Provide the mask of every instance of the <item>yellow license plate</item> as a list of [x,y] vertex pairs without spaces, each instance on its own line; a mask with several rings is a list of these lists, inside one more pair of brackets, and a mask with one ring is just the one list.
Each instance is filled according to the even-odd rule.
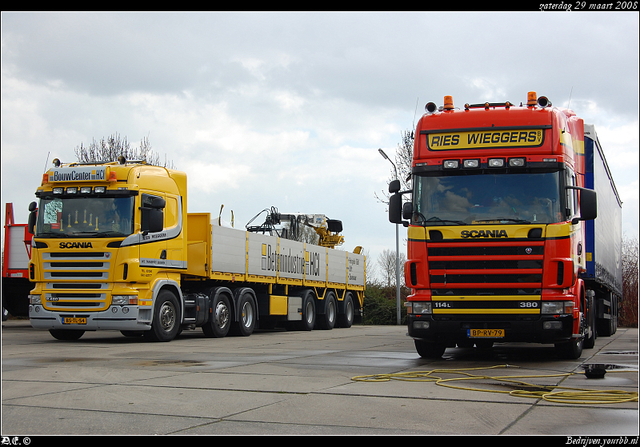
[[468,329],[468,338],[502,338],[506,335],[504,329]]
[[63,317],[62,319],[62,323],[65,324],[78,324],[83,325],[87,324],[87,319],[84,317]]

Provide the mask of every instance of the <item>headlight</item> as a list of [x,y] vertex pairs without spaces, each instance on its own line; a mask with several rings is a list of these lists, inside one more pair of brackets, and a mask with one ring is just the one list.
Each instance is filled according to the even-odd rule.
[[463,160],[463,166],[466,168],[478,168],[480,165],[480,159],[465,159],[467,160]]
[[416,314],[431,314],[432,312],[432,303],[430,302],[411,302],[412,309],[411,313]]
[[138,299],[137,295],[113,295],[112,298],[112,304],[115,305],[137,305],[138,303]]
[[28,295],[29,300],[30,304],[41,304],[41,295]]
[[459,166],[459,160],[445,160],[443,163],[443,167],[446,169],[457,169]]
[[550,301],[548,302],[542,301],[541,312],[543,314],[571,314],[573,311],[573,302],[569,301]]

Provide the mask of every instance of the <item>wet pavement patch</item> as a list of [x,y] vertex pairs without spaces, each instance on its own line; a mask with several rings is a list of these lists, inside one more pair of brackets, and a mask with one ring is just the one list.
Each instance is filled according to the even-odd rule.
[[583,364],[582,367],[585,371],[585,375],[587,378],[594,379],[604,378],[607,371],[617,371],[619,372],[624,370],[629,371],[638,371],[638,366],[633,365],[613,364],[593,363],[595,364]]

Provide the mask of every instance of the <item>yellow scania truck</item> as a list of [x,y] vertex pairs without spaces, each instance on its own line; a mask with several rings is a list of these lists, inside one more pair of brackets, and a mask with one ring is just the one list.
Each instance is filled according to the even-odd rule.
[[257,226],[243,230],[223,226],[209,213],[187,213],[187,175],[183,172],[120,158],[117,162],[90,164],[54,162],[54,167],[45,173],[36,194],[39,201],[30,205],[29,227],[33,234],[29,278],[34,285],[29,296],[29,316],[33,328],[49,330],[56,339],[73,340],[80,338],[85,331],[118,330],[126,336],[143,336],[155,341],[170,341],[183,330],[201,327],[206,337],[225,337],[229,332],[247,336],[257,327],[273,327],[279,324],[291,329],[310,330],[314,328],[350,327],[361,315],[365,288],[365,259],[358,246],[353,253],[333,248],[342,241],[340,221],[315,218],[312,226],[320,236],[319,245],[294,241]]

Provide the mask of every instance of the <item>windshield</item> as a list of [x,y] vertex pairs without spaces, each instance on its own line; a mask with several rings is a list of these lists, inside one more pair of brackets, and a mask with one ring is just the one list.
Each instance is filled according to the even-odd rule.
[[443,176],[414,176],[414,212],[411,223],[417,225],[449,225],[453,224],[466,225],[480,223],[553,223],[562,221],[560,197],[560,177],[558,172],[545,173],[489,174]]
[[131,235],[133,231],[133,221],[134,197],[68,197],[49,197],[41,199],[35,236],[44,237],[114,237]]

